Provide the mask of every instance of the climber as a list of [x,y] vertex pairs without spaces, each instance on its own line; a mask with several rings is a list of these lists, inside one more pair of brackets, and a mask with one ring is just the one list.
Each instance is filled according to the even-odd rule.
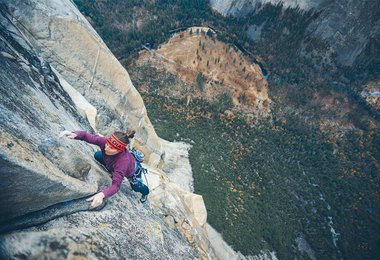
[[110,197],[119,191],[122,182],[124,177],[127,177],[133,190],[142,194],[140,200],[143,204],[147,200],[147,196],[149,192],[149,188],[140,181],[136,181],[135,174],[137,163],[133,155],[126,149],[135,133],[135,130],[129,130],[125,133],[119,132],[115,132],[107,138],[89,133],[85,131],[77,131],[73,132],[65,130],[60,133],[60,137],[66,137],[71,139],[82,140],[88,143],[100,146],[100,151],[95,152],[94,156],[97,161],[106,167],[106,168],[112,175],[112,185],[86,200],[91,202],[91,208],[95,208],[102,204],[104,198]]

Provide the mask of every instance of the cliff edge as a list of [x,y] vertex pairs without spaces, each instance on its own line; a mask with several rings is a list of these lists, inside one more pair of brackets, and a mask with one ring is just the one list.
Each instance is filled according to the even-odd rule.
[[[0,62],[2,69],[0,73],[0,155],[1,175],[0,190],[3,195],[0,204],[0,258],[71,258],[110,259],[125,258],[144,259],[245,258],[232,250],[215,234],[210,238],[208,233],[213,232],[207,224],[207,214],[202,197],[191,192],[191,167],[186,159],[188,146],[184,144],[169,144],[157,136],[150,122],[142,99],[134,87],[127,73],[94,30],[70,1],[0,1]],[[85,198],[111,183],[110,177],[91,157],[96,148],[82,142],[58,139],[58,133],[65,129],[74,130],[81,129],[104,135],[115,130],[123,130],[129,127],[136,129],[137,135],[133,145],[140,148],[146,155],[146,166],[149,170],[148,179],[151,192],[148,204],[143,205],[138,200],[138,196],[124,183],[119,193],[108,200],[101,210],[89,211]],[[172,171],[178,170],[189,179],[189,183],[180,186],[172,182],[163,170],[168,162]]]

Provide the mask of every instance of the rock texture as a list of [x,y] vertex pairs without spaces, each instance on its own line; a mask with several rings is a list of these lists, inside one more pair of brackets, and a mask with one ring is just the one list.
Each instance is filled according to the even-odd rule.
[[210,0],[211,6],[223,15],[226,16],[230,15],[238,17],[242,17],[245,16],[256,9],[258,7],[265,4],[282,5],[286,8],[288,7],[293,8],[297,7],[301,9],[306,11],[312,9],[317,8],[323,4],[327,0],[226,0],[228,1],[222,0]]
[[[147,115],[142,99],[132,84],[127,73],[108,49],[100,38],[70,1],[10,1],[0,0],[0,122],[0,191],[3,195],[0,200],[0,258],[63,259],[214,259],[217,255],[243,259],[218,238],[218,243],[210,244],[206,228],[207,213],[201,196],[192,194],[191,168],[187,158],[188,145],[166,143],[156,135]],[[58,138],[59,131],[81,129],[105,135],[114,130],[122,130],[128,127],[136,128],[138,134],[135,143],[146,154],[149,171],[147,178],[151,192],[148,203],[143,205],[138,200],[139,196],[130,189],[129,185],[123,184],[120,192],[108,200],[104,208],[98,211],[89,211],[85,198],[111,183],[109,174],[93,160],[92,155],[96,148],[83,142]],[[179,177],[182,173],[187,181],[177,185],[171,181],[170,176]],[[170,169],[169,177],[163,170]]]
[[325,7],[319,17],[310,24],[307,31],[316,37],[325,40],[333,49],[337,56],[337,62],[342,65],[349,66],[354,65],[357,59],[362,59],[362,55],[367,56],[365,60],[370,60],[376,58],[371,56],[375,54],[373,49],[372,54],[364,52],[376,41],[380,40],[380,2],[371,0],[363,1],[352,0],[348,1],[339,0],[335,0]]
[[15,258],[36,259],[161,259],[173,258],[178,259],[189,259],[200,258],[200,254],[186,239],[186,237],[177,231],[172,230],[164,221],[147,206],[143,206],[138,202],[132,202],[126,198],[135,196],[128,191],[127,194],[118,194],[110,201],[103,210],[96,212],[84,212],[68,215],[39,226],[8,234],[1,237],[0,242],[0,259],[7,259]]
[[[1,173],[0,191],[7,196],[2,196],[0,203],[0,221],[9,219],[33,211],[41,209],[56,203],[81,197],[95,192],[98,187],[98,179],[102,175],[96,165],[91,162],[91,150],[79,143],[67,143],[57,139],[57,133],[64,128],[89,128],[87,121],[77,113],[73,103],[59,83],[56,76],[52,72],[48,63],[34,52],[26,39],[16,38],[22,36],[8,17],[1,16],[1,37],[0,46],[1,50],[0,61],[1,66],[0,103],[0,157]],[[71,151],[77,151],[76,156],[71,156]]]
[[115,129],[122,130],[132,125],[136,128],[140,142],[148,145],[151,152],[161,153],[159,141],[149,120],[142,99],[133,86],[128,74],[106,46],[90,25],[70,1],[6,1],[8,10],[15,24],[35,47],[40,50],[40,55],[56,69],[70,85],[88,100],[98,111],[94,130],[104,135]]
[[[314,11],[320,13],[306,28],[305,38],[308,37],[308,44],[305,44],[300,53],[323,52],[322,57],[324,57],[326,62],[337,62],[338,65],[349,66],[356,65],[365,66],[379,58],[379,53],[376,49],[380,39],[380,2],[369,0],[364,1],[354,0],[319,0],[315,1],[305,0],[232,0],[228,1],[214,0],[210,0],[212,7],[225,16],[230,15],[238,17],[242,17],[254,12],[260,12],[260,7],[265,4],[269,4],[276,5],[281,4],[285,8],[296,8],[301,11],[300,15],[305,11]],[[321,51],[321,43],[326,44]],[[252,29],[247,31],[252,35]]]

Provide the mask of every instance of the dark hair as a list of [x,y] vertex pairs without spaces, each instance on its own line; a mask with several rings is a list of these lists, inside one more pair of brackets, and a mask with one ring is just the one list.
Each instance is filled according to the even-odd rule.
[[128,140],[133,138],[135,134],[135,130],[131,129],[133,130],[130,129],[125,132],[115,132],[114,134],[118,139],[127,144],[131,143],[130,142],[130,140]]

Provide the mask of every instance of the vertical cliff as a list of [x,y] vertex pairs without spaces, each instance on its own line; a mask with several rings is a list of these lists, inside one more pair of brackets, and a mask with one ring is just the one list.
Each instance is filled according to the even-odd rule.
[[[89,24],[70,1],[1,1],[0,2],[0,93],[0,191],[3,195],[0,201],[0,259],[15,258],[86,258],[117,259],[123,258],[156,259],[174,258],[179,259],[240,257],[213,233],[212,239],[208,234],[213,231],[206,223],[207,213],[201,196],[191,193],[191,170],[187,157],[188,145],[171,143],[161,140],[156,134],[149,120],[142,99],[134,87],[127,73]],[[114,130],[122,130],[129,127],[136,129],[137,135],[134,145],[142,149],[147,157],[146,165],[149,169],[148,180],[151,191],[148,204],[142,205],[138,200],[138,196],[124,183],[119,193],[108,200],[100,211],[89,211],[87,197],[110,183],[110,177],[91,157],[96,148],[82,142],[58,138],[58,133],[64,129],[73,130],[81,129],[105,135]],[[167,169],[174,174],[186,176],[187,182],[177,186],[162,169]]]
[[[225,1],[211,0],[210,2],[213,8],[225,16],[230,15],[241,18],[248,17],[260,16],[264,6],[281,6],[285,15],[285,10],[289,8],[296,10],[298,14],[293,14],[294,21],[298,20],[296,16],[303,17],[308,11],[311,21],[305,24],[304,32],[301,38],[301,44],[295,41],[294,44],[299,46],[297,54],[304,58],[322,71],[328,74],[329,70],[335,71],[336,67],[344,67],[353,68],[352,71],[359,70],[365,74],[369,73],[364,70],[370,70],[370,72],[378,71],[378,58],[380,55],[378,49],[374,46],[378,45],[380,37],[380,2],[368,0],[367,1],[321,0],[317,1],[299,0],[247,0]],[[275,27],[279,28],[283,27],[283,36],[301,33],[298,31],[292,31],[292,25],[286,25],[287,19],[278,19],[276,26],[271,26],[270,21],[274,18],[269,16],[265,18],[270,22],[257,24],[253,23],[248,25],[247,35],[256,41],[269,41],[262,36],[267,32],[269,34],[273,33]],[[279,42],[287,38],[285,37],[280,37]]]
[[225,1],[219,0],[210,0],[210,5],[224,16],[232,15],[238,17],[243,17],[258,8],[265,4],[278,5],[282,5],[286,8],[298,8],[302,10],[306,11],[320,7],[324,3],[328,0],[315,0],[317,1],[309,0],[229,0]]
[[142,99],[133,86],[127,73],[94,30],[70,1],[53,1],[49,3],[34,1],[15,1],[6,3],[13,22],[39,51],[40,55],[54,67],[62,76],[72,86],[92,104],[97,107],[96,123],[94,121],[92,127],[101,134],[105,134],[114,129],[122,129],[131,125],[138,127],[138,138],[141,143],[149,145],[148,150],[161,155],[159,140],[152,127],[146,114]]

